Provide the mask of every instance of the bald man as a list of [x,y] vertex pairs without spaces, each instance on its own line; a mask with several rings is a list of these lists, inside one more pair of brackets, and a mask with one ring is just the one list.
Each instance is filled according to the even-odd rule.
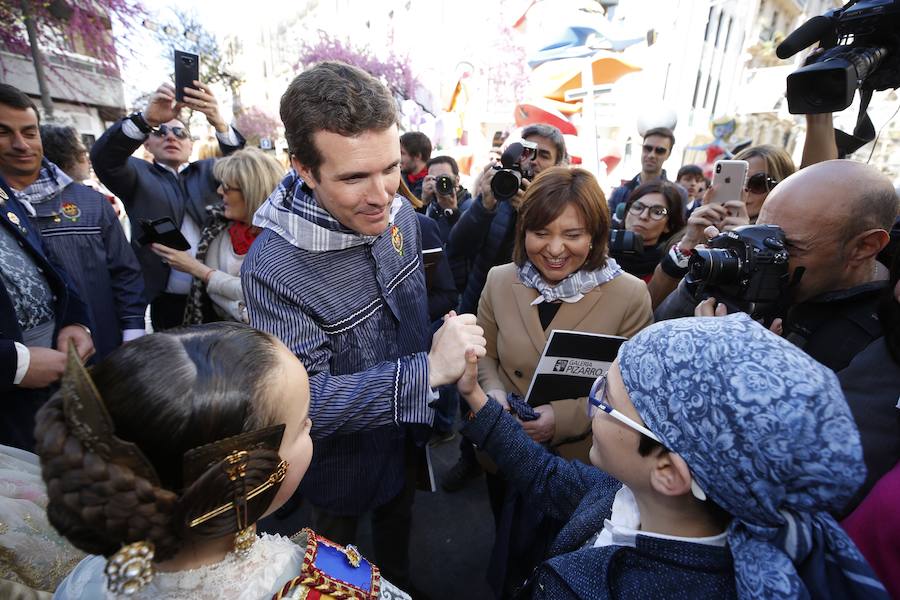
[[874,168],[850,160],[831,160],[810,166],[787,178],[774,189],[762,206],[758,223],[779,225],[785,232],[791,270],[804,269],[798,285],[792,291],[792,305],[784,319],[783,335],[836,372],[860,433],[868,479],[844,509],[834,514],[839,518],[849,514],[881,477],[895,465],[900,457],[900,413],[895,406],[900,395],[900,365],[890,350],[885,334],[892,321],[886,311],[895,311],[892,285],[884,276],[885,270],[879,268],[876,258],[889,242],[889,232],[898,214],[898,197],[890,180]]
[[792,272],[800,267],[804,270],[798,285],[792,290],[793,303],[803,303],[830,294],[838,293],[845,298],[871,288],[882,289],[886,284],[876,267],[876,257],[889,241],[889,234],[898,212],[897,196],[891,181],[877,170],[862,163],[848,160],[830,160],[810,166],[785,179],[770,193],[759,214],[758,223],[779,225],[785,232]]
[[[847,160],[828,160],[803,169],[781,182],[764,202],[757,223],[778,225],[785,231],[791,274],[801,279],[789,292],[791,303],[783,322],[783,335],[836,373],[860,434],[868,478],[846,506],[832,513],[840,520],[851,512],[884,474],[900,461],[900,411],[896,410],[900,389],[900,349],[895,331],[900,320],[900,297],[894,298],[894,289],[900,276],[900,262],[888,256],[888,264],[893,261],[892,280],[875,258],[889,243],[889,232],[898,215],[898,196],[889,179],[870,166]],[[682,282],[665,318],[671,318],[695,303]],[[697,307],[697,314],[711,316],[713,312],[711,300]],[[840,440],[823,439],[823,449]],[[668,299],[656,313],[657,321]]]

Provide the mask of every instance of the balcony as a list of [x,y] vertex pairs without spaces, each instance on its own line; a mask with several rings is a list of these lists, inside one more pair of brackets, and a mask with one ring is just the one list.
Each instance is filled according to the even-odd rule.
[[[65,52],[45,52],[44,56],[49,64],[44,67],[51,96],[54,101],[73,103],[124,112],[125,108],[124,94],[122,81],[117,73],[106,73],[98,60],[82,55]],[[0,50],[0,67],[3,71],[4,82],[14,86],[34,97],[40,96],[33,62],[30,57],[23,56]]]

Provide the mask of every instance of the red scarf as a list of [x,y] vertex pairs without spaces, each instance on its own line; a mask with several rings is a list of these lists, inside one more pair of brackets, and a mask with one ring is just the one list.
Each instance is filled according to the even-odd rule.
[[248,252],[250,247],[260,231],[259,228],[236,221],[234,221],[228,229],[233,249],[236,254],[240,256],[244,255]]
[[411,174],[407,175],[408,182],[410,186],[423,179],[428,173],[428,169],[424,167],[419,173]]

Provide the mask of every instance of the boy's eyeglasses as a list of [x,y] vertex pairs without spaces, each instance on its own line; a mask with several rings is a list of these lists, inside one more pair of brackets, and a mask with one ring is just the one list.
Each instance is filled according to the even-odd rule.
[[657,205],[647,205],[638,200],[633,203],[628,211],[633,215],[638,216],[642,214],[648,208],[651,219],[658,221],[665,219],[668,214],[668,210],[666,207]]
[[[654,433],[644,426],[638,423],[629,417],[608,405],[606,400],[607,392],[607,373],[598,377],[592,386],[588,396],[587,409],[588,415],[591,420],[600,411],[604,412],[621,423],[646,436],[664,447],[666,446]],[[691,489],[694,496],[704,502],[708,497],[692,475]]]
[[664,155],[670,150],[667,148],[658,146],[654,146],[649,144],[644,144],[642,147],[644,153],[654,153],[658,156]]
[[745,186],[746,191],[757,194],[766,194],[772,190],[777,185],[778,181],[765,173],[756,173],[747,179]]
[[170,132],[178,139],[182,140],[187,138],[189,134],[186,128],[176,126],[172,127],[162,124],[157,129],[152,132],[153,135],[158,137],[163,138]]

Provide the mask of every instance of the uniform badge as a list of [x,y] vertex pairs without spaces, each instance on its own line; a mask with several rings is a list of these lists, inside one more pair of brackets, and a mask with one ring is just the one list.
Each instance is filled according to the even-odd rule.
[[391,231],[391,238],[392,244],[397,253],[401,256],[403,255],[403,239],[402,234],[398,226],[392,224]]
[[74,222],[78,220],[82,213],[80,209],[76,204],[71,202],[67,202],[62,205],[62,212],[65,217],[70,220]]
[[18,227],[23,234],[27,234],[27,229],[22,225],[18,216],[14,212],[10,211],[6,215],[9,221]]
[[7,199],[8,201],[8,195],[6,191],[4,189],[0,188],[0,205],[2,205]]

